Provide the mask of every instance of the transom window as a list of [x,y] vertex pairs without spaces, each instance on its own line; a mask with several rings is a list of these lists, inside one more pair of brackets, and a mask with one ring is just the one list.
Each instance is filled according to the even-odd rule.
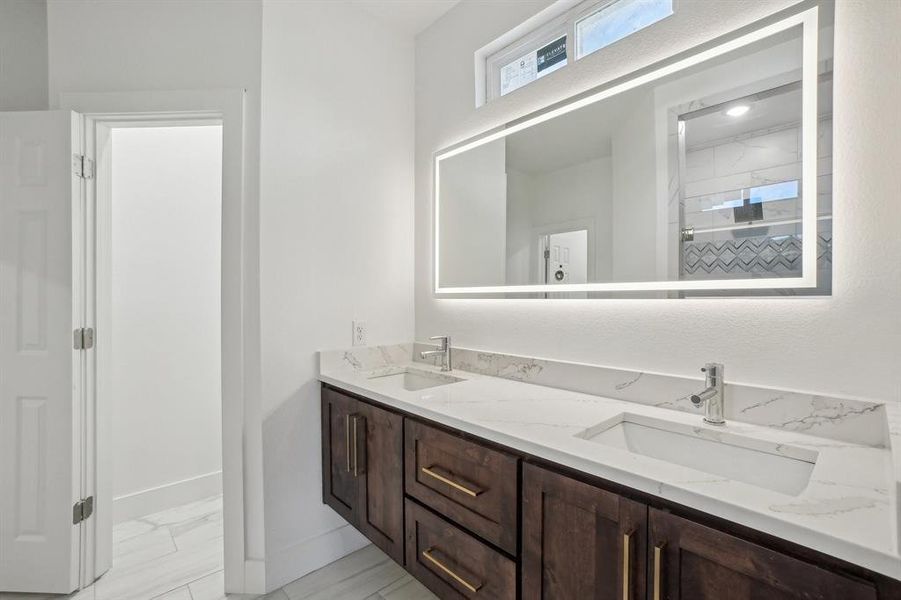
[[568,65],[571,59],[578,60],[618,41],[673,14],[673,0],[586,0],[580,3],[558,2],[561,6],[570,6],[560,15],[553,5],[547,12],[551,13],[543,23],[536,23],[531,31],[505,44],[503,48],[487,55],[485,68],[487,101],[505,95]]

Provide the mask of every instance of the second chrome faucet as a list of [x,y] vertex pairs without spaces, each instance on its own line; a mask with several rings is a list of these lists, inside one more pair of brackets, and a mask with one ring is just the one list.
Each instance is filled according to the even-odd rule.
[[420,356],[424,359],[433,356],[442,356],[441,371],[452,371],[451,348],[451,341],[450,336],[434,336],[429,338],[431,341],[440,341],[440,343],[437,350],[421,351]]
[[725,424],[724,413],[724,365],[719,363],[707,363],[702,370],[706,375],[706,386],[704,390],[690,396],[690,400],[696,407],[705,404],[705,412],[704,421],[711,424],[720,425]]

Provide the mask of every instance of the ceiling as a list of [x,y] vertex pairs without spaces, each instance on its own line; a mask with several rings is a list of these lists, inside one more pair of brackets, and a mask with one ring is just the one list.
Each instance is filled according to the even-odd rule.
[[[768,129],[800,123],[802,116],[802,91],[799,85],[796,89],[759,99],[742,100],[724,105],[723,110],[715,111],[686,121],[686,143],[689,149],[753,132],[760,132]],[[820,81],[818,96],[818,113],[821,117],[832,114],[832,78]],[[744,104],[749,106],[750,110],[740,117],[731,117],[725,114],[725,109],[736,104]]]
[[640,87],[611,97],[507,136],[506,141],[506,161],[508,168],[527,173],[547,173],[599,158],[608,157],[612,155],[612,139],[614,131],[622,127],[624,117],[630,114],[650,92],[646,87]]
[[351,3],[395,29],[406,35],[415,36],[427,28],[457,4],[460,0],[352,0]]

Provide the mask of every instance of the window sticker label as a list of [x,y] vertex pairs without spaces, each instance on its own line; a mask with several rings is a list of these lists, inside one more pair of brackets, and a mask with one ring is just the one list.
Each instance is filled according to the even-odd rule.
[[566,36],[564,36],[541,48],[536,52],[537,62],[537,77],[541,77],[560,68],[566,64]]
[[500,95],[502,96],[566,65],[567,60],[566,49],[566,36],[564,36],[503,66],[500,70]]

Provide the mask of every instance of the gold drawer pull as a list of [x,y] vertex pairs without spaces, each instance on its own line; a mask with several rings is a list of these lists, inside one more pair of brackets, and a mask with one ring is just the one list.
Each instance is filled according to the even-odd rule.
[[421,471],[427,475],[440,481],[463,493],[475,498],[482,493],[482,490],[473,490],[446,477],[436,472],[433,467],[422,467]]
[[653,600],[661,600],[662,596],[662,578],[661,573],[662,553],[666,545],[664,542],[654,547],[654,560],[653,583],[654,588],[653,595]]
[[472,593],[476,593],[482,587],[481,583],[474,585],[470,583],[446,566],[432,555],[433,548],[430,548],[422,552],[422,556],[429,561],[446,574]]
[[630,586],[631,574],[631,568],[630,564],[631,554],[631,539],[634,532],[628,532],[623,535],[623,545],[622,568],[623,576],[622,599],[625,600],[630,600],[631,596]]

